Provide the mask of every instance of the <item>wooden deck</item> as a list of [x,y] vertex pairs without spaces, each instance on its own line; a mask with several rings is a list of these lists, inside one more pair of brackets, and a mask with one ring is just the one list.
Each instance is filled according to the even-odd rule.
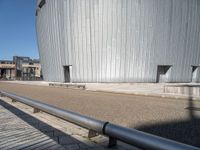
[[[6,108],[1,105],[0,106],[0,148],[1,150],[8,149],[54,149],[66,149],[60,145],[56,140],[51,138],[37,129],[32,126],[8,110],[8,108],[11,109],[17,113],[17,112],[14,108],[7,105],[8,107]],[[23,114],[20,114],[25,116],[21,116],[23,117],[29,117]]]

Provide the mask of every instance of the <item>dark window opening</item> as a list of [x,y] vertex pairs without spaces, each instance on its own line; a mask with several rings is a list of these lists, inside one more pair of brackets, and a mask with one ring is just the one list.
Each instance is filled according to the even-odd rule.
[[197,82],[197,75],[199,66],[192,66],[192,77],[191,81],[193,82]]
[[35,13],[35,16],[38,16],[38,8]]
[[46,0],[41,0],[41,1],[38,6],[40,8],[42,8],[46,2]]
[[170,68],[173,66],[167,65],[159,65],[157,68],[157,78],[156,80],[157,84],[159,82],[168,82],[168,80],[170,76],[169,72],[170,74]]
[[197,70],[198,66],[192,66],[192,73],[193,73]]
[[64,66],[64,78],[65,82],[70,82],[71,81],[70,76],[71,66]]

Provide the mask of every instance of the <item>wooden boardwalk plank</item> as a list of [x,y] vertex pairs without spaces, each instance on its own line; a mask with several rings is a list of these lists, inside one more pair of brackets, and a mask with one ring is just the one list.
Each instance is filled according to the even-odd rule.
[[4,107],[0,105],[0,149],[2,150],[11,149],[15,150],[18,149],[46,149],[46,148],[54,146],[56,148],[63,149],[65,148],[56,142],[58,141],[56,141],[43,133],[37,129],[36,129],[5,108]]

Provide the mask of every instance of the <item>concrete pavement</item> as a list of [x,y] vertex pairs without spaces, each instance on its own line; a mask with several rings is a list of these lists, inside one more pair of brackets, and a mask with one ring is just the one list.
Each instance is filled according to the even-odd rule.
[[3,150],[18,150],[23,149],[27,150],[34,149],[41,150],[45,149],[52,150],[138,150],[140,149],[128,145],[123,143],[119,143],[117,147],[107,148],[108,138],[100,135],[91,139],[87,138],[88,130],[84,129],[80,127],[58,118],[50,115],[43,112],[36,113],[32,113],[33,108],[23,104],[16,102],[12,104],[11,99],[4,97],[0,97],[0,149]]
[[25,96],[42,101],[49,104],[86,115],[95,118],[112,122],[120,125],[138,129],[144,131],[189,144],[196,146],[200,146],[199,144],[200,138],[200,102],[196,100],[196,102],[189,98],[185,99],[159,98],[161,97],[140,96],[121,94],[98,92],[82,90],[78,90],[59,88],[44,86],[39,86],[16,84],[0,83],[0,89],[1,89],[15,93],[19,95]]
[[78,86],[84,86],[84,88],[81,88],[90,91],[110,92],[113,93],[129,94],[145,96],[163,97],[170,98],[182,99],[191,98],[194,100],[200,100],[200,83],[64,83],[56,82],[36,81],[0,81],[3,83],[9,83],[20,84],[31,85],[48,86],[53,84],[56,87],[77,89]]

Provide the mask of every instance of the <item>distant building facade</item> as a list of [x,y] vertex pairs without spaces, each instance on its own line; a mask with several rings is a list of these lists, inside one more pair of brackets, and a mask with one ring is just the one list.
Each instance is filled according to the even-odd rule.
[[39,60],[35,59],[32,59],[28,57],[15,56],[14,55],[13,60],[0,60],[0,79],[5,80],[16,80],[14,79],[21,80],[37,80],[41,79],[42,74],[41,73],[41,66]]
[[15,63],[14,65],[13,61],[9,60],[0,60],[0,80],[3,79],[7,79],[11,80],[15,78]]
[[200,82],[200,0],[107,0],[37,0],[36,21],[39,50],[41,63],[43,70],[44,79],[48,81],[71,82]]

